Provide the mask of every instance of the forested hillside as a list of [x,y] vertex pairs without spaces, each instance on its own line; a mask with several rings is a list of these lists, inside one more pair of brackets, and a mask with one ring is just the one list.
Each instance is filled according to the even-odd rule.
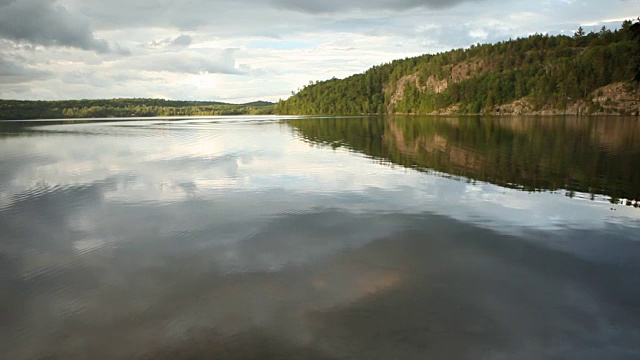
[[572,37],[564,36],[535,35],[494,44],[480,45],[433,55],[426,55],[400,60],[374,67],[364,73],[345,78],[311,83],[289,98],[276,104],[275,112],[282,114],[335,114],[344,115],[398,113],[437,114],[468,113],[517,114],[637,114],[640,109],[640,92],[637,87],[640,76],[640,22],[625,21],[619,30],[610,30],[603,27],[600,31],[587,33],[581,28]]
[[123,117],[137,116],[141,117],[162,116],[198,116],[221,115],[261,114],[269,114],[273,112],[273,103],[261,101],[244,104],[230,104],[219,102],[189,101],[177,101],[158,99],[148,99],[140,98],[134,99],[82,100],[44,101],[0,100],[0,119],[41,119],[74,118]]

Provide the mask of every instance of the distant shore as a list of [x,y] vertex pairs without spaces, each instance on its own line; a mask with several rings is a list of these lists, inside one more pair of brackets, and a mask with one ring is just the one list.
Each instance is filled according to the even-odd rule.
[[0,100],[0,120],[53,119],[96,118],[156,117],[169,116],[204,116],[227,115],[265,115],[273,113],[274,104],[266,101],[259,101],[241,104],[233,104],[220,102],[200,101],[180,101],[157,99],[132,98],[134,99],[106,99],[84,100],[38,101],[16,100]]

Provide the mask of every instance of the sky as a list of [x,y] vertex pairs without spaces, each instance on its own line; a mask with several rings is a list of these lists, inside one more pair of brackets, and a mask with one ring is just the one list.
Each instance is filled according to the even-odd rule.
[[571,35],[580,25],[588,31],[619,27],[622,20],[640,17],[640,0],[544,0],[540,1],[448,0],[182,0],[0,0],[0,99],[48,100],[98,98],[144,97],[186,100],[206,100],[239,103],[260,100],[274,101],[287,98],[294,91],[313,81],[344,77],[365,71],[372,66],[402,58],[541,33]]

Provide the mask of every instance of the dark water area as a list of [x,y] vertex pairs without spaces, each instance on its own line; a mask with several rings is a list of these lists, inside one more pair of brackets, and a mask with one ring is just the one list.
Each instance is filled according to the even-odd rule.
[[248,116],[232,117],[57,122],[53,121],[0,122],[0,358],[5,359],[516,359],[640,359],[640,168],[640,121],[636,118],[539,118],[409,117],[295,118]]

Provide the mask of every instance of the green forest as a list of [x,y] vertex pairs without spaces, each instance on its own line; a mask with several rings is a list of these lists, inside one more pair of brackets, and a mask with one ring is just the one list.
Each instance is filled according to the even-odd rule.
[[12,119],[16,120],[29,119],[93,118],[124,117],[187,116],[236,115],[256,115],[271,114],[273,110],[273,103],[261,101],[242,104],[231,104],[219,102],[193,101],[177,101],[158,99],[137,98],[133,99],[83,100],[44,101],[0,100],[0,119]]
[[[478,45],[442,53],[398,60],[374,67],[363,73],[340,79],[312,82],[286,100],[279,101],[274,108],[277,114],[314,114],[337,115],[382,114],[388,113],[427,114],[449,109],[449,113],[470,114],[495,113],[500,105],[512,103],[517,100],[525,100],[532,110],[551,109],[562,110],[580,102],[587,107],[586,113],[605,112],[605,106],[617,100],[610,98],[603,99],[601,103],[591,100],[599,95],[596,90],[611,84],[624,83],[624,89],[636,93],[640,79],[640,22],[625,21],[619,29],[613,30],[605,28],[587,33],[581,28],[572,36],[552,36],[539,34],[492,44]],[[618,113],[632,113],[637,110],[623,108]]]

